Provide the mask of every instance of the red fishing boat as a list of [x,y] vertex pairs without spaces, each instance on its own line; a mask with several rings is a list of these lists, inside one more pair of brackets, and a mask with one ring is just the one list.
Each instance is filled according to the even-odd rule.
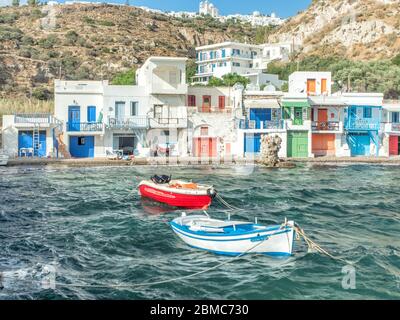
[[198,184],[196,183],[179,180],[171,180],[171,176],[155,176],[148,180],[142,181],[139,185],[139,192],[142,197],[146,197],[158,202],[166,204],[173,207],[192,209],[207,209],[211,204],[213,199],[216,195],[216,190],[211,186]]

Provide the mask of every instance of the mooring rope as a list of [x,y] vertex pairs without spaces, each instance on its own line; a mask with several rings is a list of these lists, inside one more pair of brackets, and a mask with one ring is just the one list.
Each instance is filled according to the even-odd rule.
[[217,192],[216,197],[221,203],[222,204],[230,210],[233,211],[243,211],[243,209],[241,209],[230,204],[226,201],[225,201]]
[[311,250],[315,249],[317,252],[327,256],[335,260],[340,261],[344,263],[349,265],[353,265],[355,263],[349,262],[341,258],[337,257],[334,256],[324,249],[318,244],[312,240],[307,236],[302,228],[297,224],[295,224],[295,230],[297,235],[303,238],[307,245],[310,250]]

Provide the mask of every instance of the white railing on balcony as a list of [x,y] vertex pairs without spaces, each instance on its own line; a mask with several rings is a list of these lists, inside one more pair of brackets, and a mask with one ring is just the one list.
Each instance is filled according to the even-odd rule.
[[47,124],[54,123],[55,118],[50,114],[48,113],[36,113],[34,114],[15,114],[15,123],[22,124]]
[[113,118],[109,118],[107,126],[107,128],[111,129],[120,130],[126,130],[143,128],[147,128],[148,126],[148,119],[145,117],[129,117],[131,118],[119,119]]

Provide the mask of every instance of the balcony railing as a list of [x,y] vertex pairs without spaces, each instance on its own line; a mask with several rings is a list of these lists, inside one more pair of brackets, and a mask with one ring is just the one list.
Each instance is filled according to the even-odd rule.
[[380,129],[380,122],[376,119],[348,119],[345,124],[345,129],[348,130],[354,130],[371,131],[375,131]]
[[325,122],[314,121],[312,124],[312,130],[317,131],[340,131],[340,122],[335,122],[331,121]]
[[254,120],[240,120],[237,124],[237,128],[244,130],[255,129],[283,129],[284,125],[284,121],[283,120],[263,121],[262,121],[258,123]]
[[400,133],[400,123],[392,123],[391,126],[391,131],[399,131]]
[[231,113],[233,109],[232,107],[228,106],[227,106],[223,108],[215,107],[188,107],[188,111],[192,112],[207,113]]
[[187,126],[187,118],[150,118],[149,120],[149,124],[150,128],[186,128]]
[[54,122],[54,118],[51,114],[43,113],[38,113],[36,114],[15,114],[15,123],[22,124],[49,124]]
[[134,118],[129,118],[121,120],[115,118],[111,118],[109,119],[107,127],[111,129],[122,130],[128,130],[138,128],[147,128],[148,126],[148,121],[146,117],[132,117]]
[[103,131],[104,126],[103,123],[88,122],[82,123],[78,123],[72,122],[74,123],[67,122],[67,131],[70,132],[99,132]]

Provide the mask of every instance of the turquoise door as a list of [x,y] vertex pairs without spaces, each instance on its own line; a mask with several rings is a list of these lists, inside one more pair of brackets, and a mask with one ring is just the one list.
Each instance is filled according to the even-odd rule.
[[349,134],[347,139],[348,141],[349,147],[351,151],[351,156],[369,156],[370,154],[370,145],[371,141],[370,136],[368,133],[362,133],[358,134],[352,133],[354,134]]
[[69,106],[68,117],[68,131],[80,131],[80,107],[78,106]]
[[259,153],[261,148],[260,146],[261,142],[261,134],[257,133],[259,134],[245,134],[244,139],[244,152],[247,153]]

